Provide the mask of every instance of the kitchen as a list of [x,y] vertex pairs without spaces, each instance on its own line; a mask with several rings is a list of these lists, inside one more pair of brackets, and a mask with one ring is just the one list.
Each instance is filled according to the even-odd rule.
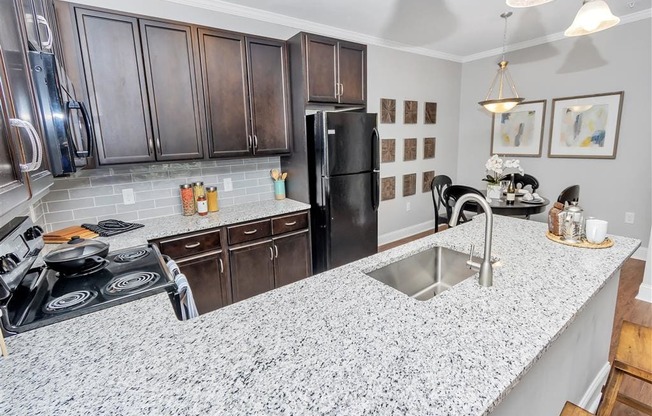
[[[626,90],[626,100],[617,160],[522,159],[526,171],[544,179],[546,195],[553,195],[570,182],[580,182],[582,186],[582,205],[610,221],[610,232],[647,241],[649,226],[649,189],[634,183],[623,182],[620,176],[649,178],[649,126],[644,115],[649,113],[649,88],[641,88],[649,79],[649,45],[641,40],[649,39],[649,17],[641,21],[628,23],[579,42],[598,49],[611,63],[589,70],[590,80],[581,82],[587,75],[573,69],[561,69],[568,52],[577,46],[568,40],[510,52],[511,69],[522,94],[529,98],[547,98],[596,92]],[[368,48],[367,112],[379,112],[380,98],[395,97],[400,104],[403,100],[438,101],[437,123],[434,127],[421,124],[409,128],[400,123],[378,126],[382,137],[438,136],[435,170],[456,176],[456,182],[480,185],[485,161],[489,153],[489,117],[477,110],[477,102],[484,93],[495,66],[494,56],[463,63],[415,54],[370,44]],[[153,217],[175,214],[174,207],[166,204],[178,204],[178,194],[153,186],[168,181],[176,185],[196,176],[214,176],[205,183],[219,183],[223,177],[232,176],[234,189],[253,188],[252,192],[228,194],[227,189],[220,189],[222,207],[260,201],[255,188],[268,198],[271,193],[268,171],[282,164],[277,156],[261,159],[232,159],[216,162],[191,162],[161,166],[139,166],[137,170],[125,172],[118,167],[83,171],[76,178],[57,179],[45,202],[34,209],[53,208],[46,215],[57,228],[67,225],[65,221],[98,220],[123,213],[125,221],[135,221],[149,214]],[[180,20],[287,40],[298,32],[286,26],[169,3],[140,2],[136,5],[116,2],[113,7],[139,14]],[[428,194],[419,194],[412,197],[384,201],[379,208],[379,243],[389,242],[426,230],[432,220],[432,203]],[[118,212],[117,201],[122,199],[122,188],[135,190],[137,211]],[[412,172],[404,162],[381,166],[383,177]],[[636,211],[637,219],[634,225],[623,224],[621,211]],[[635,74],[624,77],[616,62],[629,62],[628,69]],[[614,47],[637,39],[640,50]],[[111,199],[115,212],[103,205],[95,205],[99,198]],[[550,45],[563,50],[559,57],[550,53]],[[109,185],[114,188],[110,195],[102,194]],[[604,188],[609,188],[610,198],[603,197]],[[411,212],[406,212],[406,202],[411,202]],[[528,82],[527,73],[538,75]],[[226,311],[245,307],[235,305]],[[467,251],[469,247],[459,247],[459,251]],[[107,7],[99,1],[96,6]]]

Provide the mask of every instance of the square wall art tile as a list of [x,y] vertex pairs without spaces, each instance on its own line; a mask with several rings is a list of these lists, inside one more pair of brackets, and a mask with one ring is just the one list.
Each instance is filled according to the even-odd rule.
[[404,124],[416,124],[418,116],[418,101],[410,101],[406,100],[404,103]]
[[381,162],[386,163],[395,161],[396,145],[396,139],[382,139],[381,150]]
[[431,190],[430,185],[435,175],[435,170],[431,171],[423,172],[422,191],[423,193],[430,192]]
[[409,174],[403,175],[403,196],[408,196],[416,194],[416,173],[412,173],[414,174]]
[[412,161],[417,159],[417,139],[415,138],[406,138],[408,139],[404,139],[404,161]]
[[395,123],[396,117],[396,99],[391,99],[381,98],[381,118],[380,122],[384,124],[391,124]]
[[424,141],[424,159],[430,159],[435,158],[436,148],[436,138],[425,138]]
[[394,199],[395,197],[395,190],[396,182],[395,177],[385,177],[387,178],[382,178],[381,183],[381,199],[382,201]]
[[425,105],[424,124],[436,124],[437,114],[437,103],[435,102],[426,102]]

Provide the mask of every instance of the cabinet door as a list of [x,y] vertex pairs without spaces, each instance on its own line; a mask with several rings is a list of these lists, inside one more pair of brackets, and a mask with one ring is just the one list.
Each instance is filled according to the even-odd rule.
[[137,19],[132,17],[77,8],[76,12],[82,57],[92,113],[97,144],[97,153],[101,164],[142,162],[155,160],[148,100],[146,91],[139,31]]
[[190,26],[143,20],[139,20],[150,107],[157,160],[194,159],[203,157],[202,144],[202,133],[200,117],[201,108],[199,104],[195,67],[195,44]]
[[264,241],[235,248],[229,248],[229,265],[231,273],[232,294],[233,302],[237,302],[270,290],[274,288],[274,265],[273,261],[274,253],[271,240],[264,240]]
[[339,75],[340,91],[339,102],[347,104],[364,104],[366,100],[366,46],[364,45],[343,42],[339,42],[338,49]]
[[290,119],[286,49],[284,42],[251,38],[247,38],[248,77],[254,140],[253,145],[253,153],[262,155],[284,153],[289,152],[290,133],[289,128]]
[[282,236],[274,239],[275,259],[275,287],[279,287],[291,283],[298,281],[311,275],[311,257],[309,232],[306,230],[296,233]]
[[19,151],[10,133],[7,108],[8,106],[6,75],[2,54],[0,54],[0,216],[4,214],[21,203],[27,201],[30,197],[29,189],[25,182],[26,180],[25,176],[20,172],[18,164],[18,157]]
[[224,265],[223,252],[220,250],[192,257],[176,260],[181,272],[187,277],[199,313],[202,314],[212,311],[224,306],[229,303],[226,273]]
[[199,46],[205,104],[207,111],[208,139],[210,157],[230,157],[250,155],[250,145],[252,141],[250,127],[250,117],[247,94],[246,65],[245,43],[244,36],[207,29],[199,29]]
[[337,80],[337,42],[336,40],[313,35],[306,35],[306,42],[305,46],[306,60],[307,101],[312,102],[338,102]]

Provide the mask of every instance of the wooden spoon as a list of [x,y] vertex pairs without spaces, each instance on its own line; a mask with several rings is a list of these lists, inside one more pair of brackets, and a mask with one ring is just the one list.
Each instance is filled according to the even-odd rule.
[[283,182],[286,178],[288,174],[287,172],[283,173],[282,174],[281,180],[282,178]]
[[279,170],[274,168],[275,169],[271,169],[270,173],[272,178],[276,181],[279,180]]

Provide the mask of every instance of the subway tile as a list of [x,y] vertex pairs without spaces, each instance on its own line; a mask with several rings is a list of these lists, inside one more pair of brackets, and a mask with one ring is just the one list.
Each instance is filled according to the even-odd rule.
[[58,222],[49,224],[48,225],[49,232],[76,225],[78,226],[82,224],[97,224],[97,217],[88,217],[86,218],[82,218],[69,221]]
[[218,181],[218,176],[216,175],[207,175],[209,176],[192,177],[186,178],[188,184],[189,183],[190,183],[198,181],[204,182],[205,186],[214,186]]
[[220,200],[222,198],[231,198],[240,196],[244,196],[248,193],[246,193],[246,189],[234,189],[234,190],[226,192],[227,191],[219,192],[218,198],[219,196]]
[[270,180],[272,180],[271,178],[271,174],[269,170],[261,170],[257,171],[245,172],[245,179],[253,179],[266,178]]
[[249,164],[237,165],[231,166],[231,172],[236,173],[250,171],[255,171],[257,166],[255,163],[247,163]]
[[73,189],[69,191],[70,199],[74,199],[81,198],[97,196],[113,195],[113,186],[96,186],[86,189]]
[[274,188],[273,184],[268,184],[270,185],[256,186],[246,188],[246,191],[248,195],[255,194],[262,194],[267,193],[274,192]]
[[136,221],[138,220],[138,216],[137,212],[132,212],[117,214],[112,214],[100,216],[98,216],[97,220],[100,221],[111,219],[122,220],[120,221],[131,222]]
[[260,201],[264,201],[271,200],[275,199],[275,195],[272,191],[271,193],[263,194],[259,194],[260,200]]
[[117,185],[113,185],[114,193],[117,194],[122,194],[122,189],[133,189],[134,192],[144,191],[153,189],[152,182],[132,182],[134,183],[121,184]]
[[48,192],[48,194],[43,197],[41,201],[45,202],[60,201],[68,200],[70,199],[70,195],[68,190],[56,190],[52,191],[52,190]]
[[245,176],[244,173],[231,173],[233,174],[225,175],[221,175],[220,180],[221,183],[225,178],[229,178],[233,181],[245,180]]
[[234,204],[236,205],[260,201],[260,199],[258,195],[246,195],[248,196],[243,196],[234,198]]
[[155,208],[138,211],[139,219],[146,219],[174,215],[174,207],[160,207],[159,208]]
[[77,172],[74,175],[75,178],[86,178],[106,176],[110,176],[114,174],[114,169],[110,168],[102,168],[100,169],[84,169]]
[[225,198],[219,200],[219,206],[222,207],[233,206],[234,204],[234,198]]
[[255,170],[269,170],[275,168],[280,169],[280,163],[274,162],[268,162],[264,163],[258,163],[257,165],[257,169]]
[[201,169],[202,173],[202,175],[206,176],[207,175],[219,175],[230,174],[231,170],[230,166],[219,166],[215,167],[209,167],[203,168]]
[[137,202],[146,201],[150,201],[171,196],[171,191],[166,189],[157,190],[138,192],[135,193],[135,201]]
[[81,208],[86,208],[94,206],[94,198],[83,198],[79,199],[67,201],[51,202],[47,202],[47,207],[49,213],[60,211],[73,210]]
[[239,189],[251,187],[258,186],[258,181],[254,179],[252,180],[243,180],[233,181],[233,185],[234,189]]
[[87,188],[91,186],[91,180],[88,178],[56,178],[50,188],[50,191],[60,190],[64,190],[80,188]]
[[84,218],[92,216],[96,216],[112,214],[116,214],[116,208],[115,204],[110,206],[106,206],[89,208],[79,209],[74,210],[73,213],[75,219],[80,218]]
[[182,213],[182,209],[181,205],[178,205],[173,207],[174,209],[174,213],[176,214],[180,214]]
[[155,190],[168,189],[179,189],[179,187],[182,183],[184,181],[174,180],[164,180],[162,181],[155,181],[151,182],[151,189]]
[[198,169],[202,168],[203,164],[203,161],[196,161],[192,162],[180,162],[168,163],[167,166],[167,170],[171,171],[182,170],[194,169]]
[[168,198],[160,198],[155,200],[155,206],[157,207],[174,206],[181,206],[181,202],[180,197],[170,197]]
[[117,213],[121,213],[132,212],[152,208],[152,202],[150,201],[146,201],[142,202],[137,202],[134,204],[124,205],[126,204],[117,204],[116,207],[116,211]]
[[169,178],[173,179],[178,178],[184,178],[194,176],[201,176],[202,174],[202,169],[198,168],[199,169],[191,169],[173,170],[169,171]]
[[108,196],[99,196],[94,198],[95,200],[95,206],[100,206],[115,205],[121,203],[123,203],[123,196],[121,195],[110,195]]
[[161,180],[170,178],[170,175],[168,171],[163,171],[161,172],[157,172],[135,173],[132,174],[133,182],[144,182],[156,180]]
[[51,213],[44,214],[44,219],[46,223],[53,223],[72,220],[74,218],[73,213],[72,211],[63,211],[59,212]]
[[229,159],[225,160],[224,159],[220,160],[216,160],[215,163],[216,166],[225,166],[240,165],[244,164],[246,159]]
[[117,175],[103,177],[91,178],[91,182],[93,186],[112,185],[130,183],[132,182],[132,174],[119,174]]

